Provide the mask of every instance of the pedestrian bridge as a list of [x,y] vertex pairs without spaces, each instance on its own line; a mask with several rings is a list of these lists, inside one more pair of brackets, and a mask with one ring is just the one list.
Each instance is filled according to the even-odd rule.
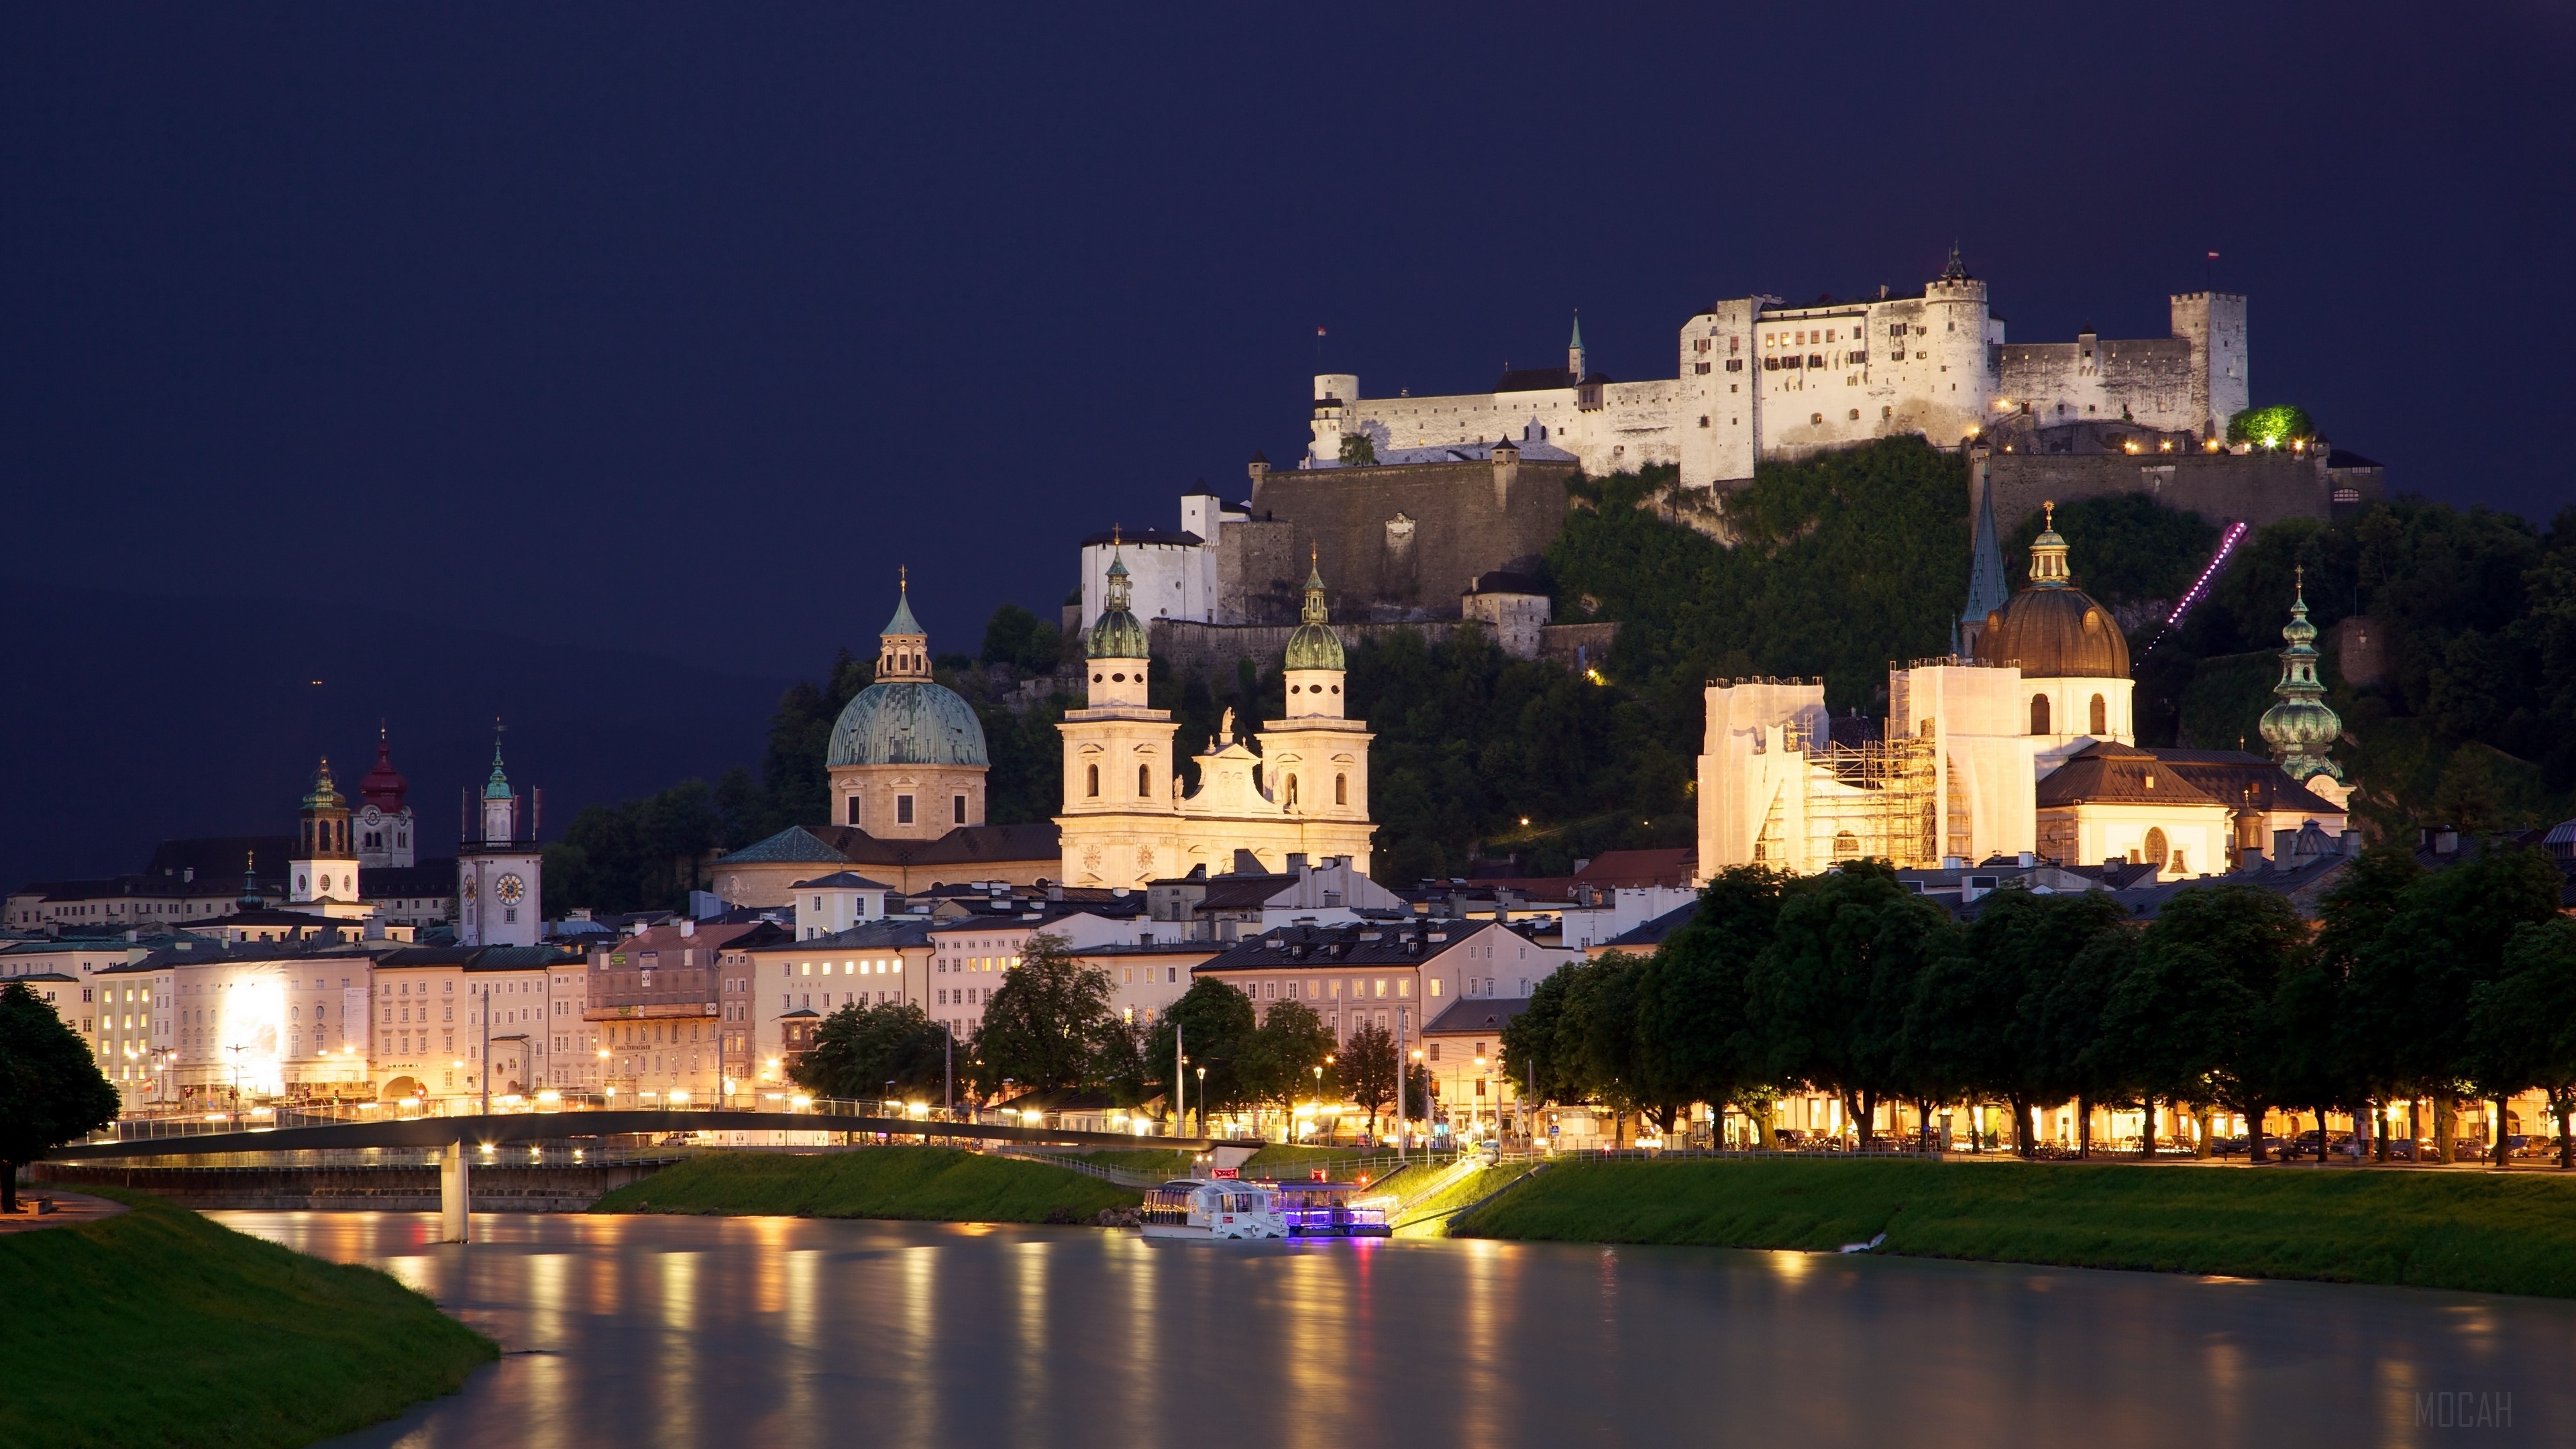
[[118,1159],[194,1157],[374,1148],[433,1150],[439,1152],[442,1241],[467,1241],[473,1153],[505,1146],[593,1138],[760,1134],[759,1145],[771,1144],[770,1134],[792,1134],[782,1145],[812,1145],[856,1139],[1033,1146],[1140,1147],[1204,1152],[1214,1144],[1206,1137],[1153,1136],[858,1113],[818,1101],[814,1110],[786,1112],[709,1108],[563,1110],[336,1121],[287,1110],[268,1123],[194,1118],[123,1119],[90,1139],[52,1149],[45,1161],[70,1163]]

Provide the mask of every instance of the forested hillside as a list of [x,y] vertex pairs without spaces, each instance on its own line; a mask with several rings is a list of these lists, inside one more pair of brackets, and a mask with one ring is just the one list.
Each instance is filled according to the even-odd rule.
[[[1389,883],[1463,873],[1473,860],[1514,856],[1522,873],[1556,874],[1605,849],[1691,842],[1691,784],[1707,680],[1738,675],[1823,676],[1831,709],[1874,717],[1884,707],[1887,664],[1947,652],[1965,592],[1970,541],[1965,462],[1914,440],[1894,440],[1793,464],[1768,465],[1716,515],[1677,497],[1669,469],[1573,482],[1574,509],[1545,563],[1558,621],[1618,621],[1619,642],[1592,677],[1509,657],[1474,633],[1433,649],[1406,637],[1350,650],[1350,705],[1376,732],[1371,791],[1379,824],[1377,874]],[[2329,648],[2326,675],[2349,736],[2337,755],[2364,790],[2355,808],[2383,832],[2436,821],[2472,827],[2527,825],[2576,814],[2576,508],[2544,531],[2517,517],[2402,499],[2335,526],[2297,520],[2268,527],[2243,543],[2207,598],[2170,632],[2163,620],[2216,548],[2218,528],[2138,496],[2082,502],[2057,511],[2076,581],[2130,625],[2142,743],[2262,748],[2254,724],[2270,702],[2295,567],[2306,567],[2311,617],[2322,629],[2362,614],[2382,644],[2387,677],[2367,689],[2345,681]],[[825,814],[824,744],[841,706],[868,682],[868,665],[844,650],[817,682],[796,684],[780,699],[760,761],[644,799],[583,810],[548,861],[551,899],[615,910],[676,902],[713,852]],[[941,656],[938,677],[976,705],[992,756],[987,815],[998,824],[1047,818],[1060,798],[1059,695],[1017,712],[1004,699],[1077,645],[1025,609],[997,609],[979,654]],[[1244,729],[1283,711],[1280,675],[1243,668],[1231,679],[1155,673],[1154,704],[1175,711],[1183,754],[1203,748],[1230,707]],[[2000,520],[2008,569],[2018,585],[2038,518]]]

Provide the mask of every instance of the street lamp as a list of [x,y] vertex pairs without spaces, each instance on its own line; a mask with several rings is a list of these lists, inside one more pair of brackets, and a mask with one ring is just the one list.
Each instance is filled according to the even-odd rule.
[[1195,1068],[1199,1091],[1198,1106],[1198,1119],[1201,1137],[1208,1136],[1207,1109],[1204,1081],[1206,1074],[1206,1066],[1200,1065]]

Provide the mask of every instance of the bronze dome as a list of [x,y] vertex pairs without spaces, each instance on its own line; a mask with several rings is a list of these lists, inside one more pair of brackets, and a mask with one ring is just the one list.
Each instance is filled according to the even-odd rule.
[[2131,666],[2125,638],[2109,612],[2074,586],[2066,566],[2067,543],[2053,529],[2053,507],[2050,503],[2048,524],[2032,544],[2031,584],[1989,615],[1974,644],[1974,656],[1980,663],[2018,665],[2025,678],[2128,678]]

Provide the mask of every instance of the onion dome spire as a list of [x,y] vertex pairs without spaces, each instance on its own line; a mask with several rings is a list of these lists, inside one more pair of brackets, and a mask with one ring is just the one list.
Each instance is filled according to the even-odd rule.
[[2304,781],[2321,773],[2339,781],[2343,771],[2325,753],[2340,734],[2340,717],[2322,701],[2325,690],[2316,673],[2318,653],[2313,644],[2318,632],[2308,619],[2304,596],[2304,566],[2297,569],[2291,621],[2281,630],[2286,646],[2280,653],[2284,671],[2274,691],[2279,701],[2263,714],[2258,728],[2275,758],[2293,779]]

